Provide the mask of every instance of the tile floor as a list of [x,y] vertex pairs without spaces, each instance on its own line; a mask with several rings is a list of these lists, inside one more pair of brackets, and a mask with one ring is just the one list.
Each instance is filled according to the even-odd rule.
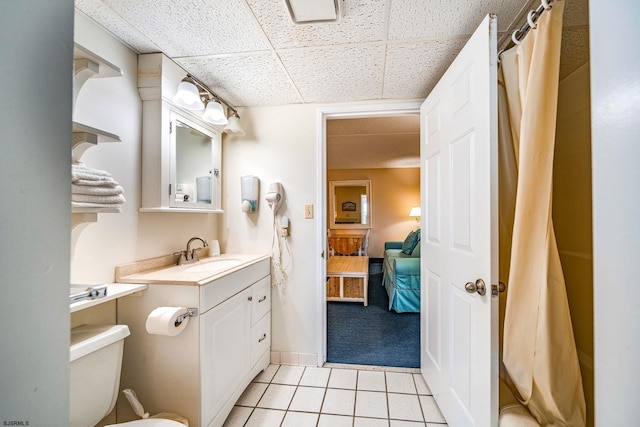
[[237,402],[225,423],[225,427],[388,427],[446,427],[446,422],[421,375],[413,370],[392,371],[362,367],[325,367],[321,368],[272,364],[255,378]]

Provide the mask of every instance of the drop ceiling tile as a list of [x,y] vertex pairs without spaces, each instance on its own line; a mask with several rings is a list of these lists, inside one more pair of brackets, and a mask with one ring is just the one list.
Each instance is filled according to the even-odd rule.
[[245,106],[297,104],[303,101],[291,83],[276,56],[272,51],[259,52],[207,57],[177,58],[176,62],[236,107]]
[[391,44],[387,48],[383,98],[425,98],[455,58],[466,42],[466,39],[447,39],[422,42]]
[[336,23],[307,24],[297,25],[292,22],[284,0],[247,0],[247,1],[275,49],[283,48],[304,47],[360,42],[379,41],[384,39],[386,4],[387,0],[374,0],[342,1],[342,18]]
[[390,0],[389,23],[389,40],[459,36],[467,36],[472,34],[488,13],[498,13],[498,31],[505,31],[522,8],[523,1],[503,0],[448,1],[428,2],[421,0]]
[[144,53],[159,52],[161,49],[133,26],[130,25],[117,14],[98,0],[76,0],[75,3],[76,8],[91,19],[97,22],[116,37],[135,50],[139,53]]
[[105,4],[124,19],[137,28],[156,44],[162,47],[162,51],[171,57],[205,55],[262,50],[269,48],[269,44],[252,14],[243,0],[229,0],[225,1],[205,0],[140,0],[136,1],[124,0],[102,0]]
[[362,45],[288,50],[278,52],[279,56],[305,101],[315,103],[353,101],[375,99],[379,99],[381,95],[382,79],[382,69],[384,61],[384,45]]

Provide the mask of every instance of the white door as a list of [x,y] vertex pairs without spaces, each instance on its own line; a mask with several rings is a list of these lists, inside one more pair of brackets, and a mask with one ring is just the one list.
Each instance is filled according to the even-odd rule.
[[[421,370],[450,426],[497,426],[498,398],[498,298],[493,295],[491,284],[497,283],[497,89],[496,17],[490,14],[484,20],[421,107],[421,155],[422,169],[421,202],[426,215],[422,217],[422,248],[421,268],[423,288],[421,296]],[[482,280],[487,293],[475,292]]]

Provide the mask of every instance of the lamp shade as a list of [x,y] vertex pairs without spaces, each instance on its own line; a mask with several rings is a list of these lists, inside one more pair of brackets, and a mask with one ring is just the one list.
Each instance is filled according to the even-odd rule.
[[228,119],[228,123],[224,129],[224,133],[242,136],[246,135],[241,125],[239,115],[235,114]]
[[208,101],[205,111],[202,116],[202,119],[210,123],[220,125],[227,125],[227,119],[223,107],[219,102],[215,101]]
[[204,104],[200,98],[199,90],[197,88],[192,82],[183,80],[179,85],[176,93],[173,98],[173,102],[177,105],[184,108],[192,110],[200,110],[204,108]]
[[421,215],[421,209],[418,205],[418,207],[412,207],[409,214],[410,217],[420,217]]

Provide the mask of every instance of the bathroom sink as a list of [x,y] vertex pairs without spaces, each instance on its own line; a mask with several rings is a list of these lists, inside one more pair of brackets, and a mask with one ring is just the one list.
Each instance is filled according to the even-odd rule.
[[227,269],[240,265],[243,261],[240,259],[228,258],[223,259],[213,260],[208,260],[186,268],[183,271],[186,273],[209,272],[221,271]]

